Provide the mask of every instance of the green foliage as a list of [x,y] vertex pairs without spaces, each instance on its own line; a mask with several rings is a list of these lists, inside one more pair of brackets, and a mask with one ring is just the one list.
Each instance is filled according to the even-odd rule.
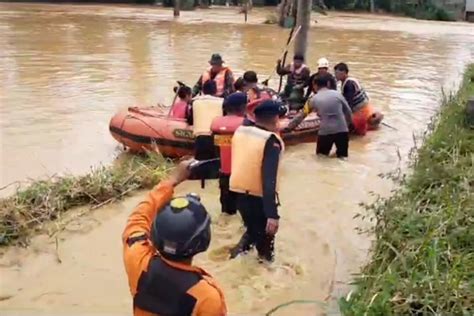
[[346,315],[472,315],[474,311],[474,140],[474,131],[466,126],[464,109],[468,96],[474,94],[474,83],[470,79],[474,72],[474,64],[466,72],[464,83],[457,96],[445,101],[438,116],[434,120],[424,144],[417,152],[417,157],[413,158],[413,175],[401,179],[401,188],[389,199],[381,199],[367,207],[377,220],[374,231],[376,237],[371,261],[355,279],[356,289],[340,301],[341,311]]
[[[417,4],[416,3],[403,0],[374,0],[376,9],[386,12],[397,13],[412,17],[419,19],[446,21],[455,21],[454,17],[445,10],[436,6],[429,1],[422,1]],[[370,11],[370,0],[325,0],[326,5],[330,8],[333,8],[337,10],[357,10]]]
[[5,245],[19,239],[24,243],[32,230],[45,222],[59,218],[63,213],[74,207],[86,205],[96,206],[119,199],[133,190],[152,187],[168,172],[171,164],[156,154],[150,153],[143,156],[135,156],[116,166],[108,167],[101,166],[93,169],[87,175],[76,177],[68,175],[61,177],[56,177],[31,183],[28,187],[20,189],[11,197],[0,199],[0,245]]

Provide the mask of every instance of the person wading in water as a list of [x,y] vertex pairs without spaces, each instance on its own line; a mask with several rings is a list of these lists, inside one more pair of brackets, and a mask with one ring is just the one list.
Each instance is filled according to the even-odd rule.
[[237,245],[230,252],[231,258],[235,258],[239,254],[248,250],[255,244],[260,260],[273,261],[274,257],[274,241],[279,225],[277,182],[281,155],[284,149],[284,144],[278,133],[280,107],[278,102],[271,100],[264,100],[255,110],[255,126],[241,126],[236,130],[232,139],[232,161],[230,183],[230,190],[239,193],[237,197],[237,206],[246,227],[246,231]]
[[192,265],[193,257],[197,254],[207,250],[211,240],[210,217],[197,195],[189,194],[183,197],[173,197],[174,188],[189,177],[191,160],[187,160],[180,163],[173,173],[151,190],[143,201],[137,206],[129,217],[122,236],[124,264],[133,301],[133,315],[138,316],[168,315],[225,316],[227,312],[225,298],[222,290],[208,273],[199,267]]

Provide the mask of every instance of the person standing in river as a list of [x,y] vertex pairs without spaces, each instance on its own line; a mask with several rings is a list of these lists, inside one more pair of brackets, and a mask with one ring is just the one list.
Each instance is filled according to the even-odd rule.
[[167,179],[163,180],[149,192],[147,196],[135,209],[129,217],[122,236],[123,248],[123,257],[131,293],[133,297],[133,316],[172,315],[223,316],[227,313],[225,300],[223,292],[214,279],[207,272],[200,268],[192,265],[193,257],[197,254],[207,250],[211,240],[210,217],[197,195],[189,194],[184,197],[173,198],[174,188],[189,177],[191,160],[187,160],[180,163],[171,175]]
[[219,182],[221,209],[222,213],[230,215],[236,214],[237,210],[237,193],[230,191],[229,186],[231,170],[231,143],[232,137],[236,129],[243,124],[247,103],[247,97],[245,93],[241,92],[235,92],[227,97],[224,101],[224,109],[225,115],[215,118],[212,123],[211,128],[214,139],[214,144],[219,147],[220,158]]
[[213,119],[223,115],[223,99],[218,97],[213,96],[216,91],[216,85],[214,81],[206,81],[203,85],[203,94],[195,97],[192,102],[192,104],[189,108],[190,113],[188,116],[193,118],[192,122],[193,128],[193,133],[195,137],[194,154],[195,159],[200,160],[207,160],[217,157],[217,151],[215,147],[212,135],[211,126]]
[[349,106],[342,94],[335,90],[330,89],[330,83],[331,77],[327,75],[315,76],[313,87],[316,93],[311,100],[306,103],[303,112],[297,115],[288,125],[287,130],[291,130],[297,127],[309,113],[316,112],[320,118],[320,126],[318,134],[316,154],[328,156],[334,144],[336,147],[336,154],[338,158],[347,158],[349,145],[349,127],[352,122],[352,114]]
[[224,62],[222,58],[219,54],[213,54],[209,60],[210,68],[202,74],[193,88],[193,96],[195,96],[201,92],[203,86],[207,81],[211,81],[215,82],[216,86],[216,91],[214,96],[219,97],[225,97],[233,92],[235,88],[234,85],[234,77],[232,71],[227,67],[223,66]]
[[238,193],[237,200],[237,206],[246,227],[246,231],[236,246],[231,249],[230,255],[233,259],[241,253],[249,250],[255,244],[260,260],[270,262],[274,260],[274,241],[279,225],[277,182],[280,157],[284,149],[284,143],[278,133],[278,128],[280,108],[279,103],[270,99],[262,102],[254,111],[255,119],[255,126],[240,126],[236,131],[232,139],[232,161],[230,183],[230,190]]

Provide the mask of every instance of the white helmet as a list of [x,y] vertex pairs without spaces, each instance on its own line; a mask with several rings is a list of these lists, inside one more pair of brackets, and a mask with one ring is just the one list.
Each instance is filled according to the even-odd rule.
[[323,57],[318,60],[318,68],[329,68],[329,61],[325,58]]

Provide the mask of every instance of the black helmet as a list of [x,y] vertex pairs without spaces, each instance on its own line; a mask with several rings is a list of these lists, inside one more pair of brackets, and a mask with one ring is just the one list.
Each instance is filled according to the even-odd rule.
[[190,258],[198,253],[206,251],[209,247],[211,236],[210,224],[211,220],[204,206],[201,204],[199,196],[195,194],[188,194],[187,196],[174,198],[161,210],[155,218],[151,230],[151,239],[156,249],[165,257],[172,259],[185,259]]

